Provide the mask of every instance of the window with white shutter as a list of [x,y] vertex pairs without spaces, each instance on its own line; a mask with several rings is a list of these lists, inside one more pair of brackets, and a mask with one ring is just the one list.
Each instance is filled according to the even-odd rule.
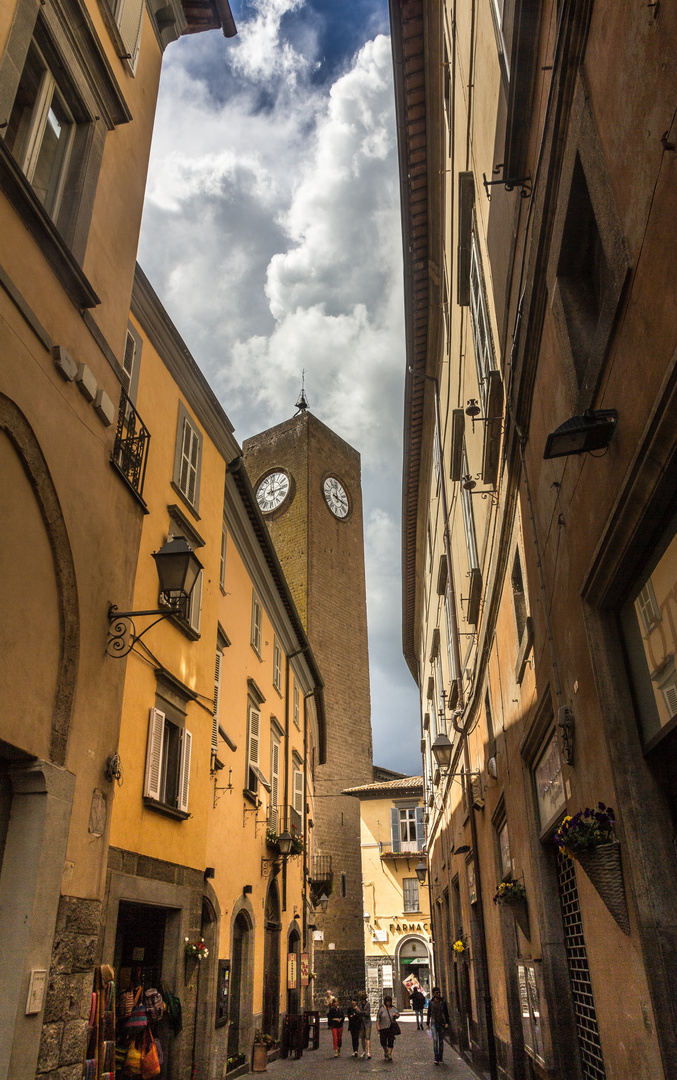
[[293,721],[297,729],[300,730],[300,694],[298,686],[294,684],[293,701]]
[[249,710],[249,725],[247,773],[247,787],[249,791],[256,792],[258,789],[258,778],[252,766],[258,770],[259,762],[260,724],[261,715],[259,711],[250,705]]
[[165,720],[165,713],[153,707],[150,711],[145,778],[144,783],[144,796],[160,801],[163,783],[163,751]]
[[270,806],[268,822],[271,829],[276,832],[278,831],[279,778],[280,770],[280,743],[276,736],[272,734],[271,739],[271,781]]
[[488,314],[478,241],[473,230],[471,254],[470,293],[470,311],[476,367],[481,401],[485,405],[490,371],[496,367],[494,358],[493,339]]
[[392,853],[399,853],[401,849],[400,831],[399,824],[399,811],[395,808],[391,808],[391,835]]
[[122,366],[123,370],[123,386],[127,394],[131,395],[133,377],[134,373],[136,346],[136,341],[132,333],[128,330],[126,338],[125,347]]
[[145,7],[145,0],[116,0],[114,7],[114,15],[123,45],[126,51],[125,57],[128,61],[132,74],[135,74],[138,60]]
[[254,592],[252,596],[251,636],[251,645],[259,656],[261,655],[262,631],[262,605]]
[[178,800],[178,809],[184,812],[188,813],[188,805],[190,773],[192,734],[185,728],[182,733],[181,748],[181,757]]
[[225,571],[226,559],[227,537],[227,531],[224,523],[222,530],[220,560],[219,582],[221,589],[225,591]]
[[215,661],[215,669],[213,711],[212,736],[211,745],[212,753],[215,758],[218,754],[218,734],[220,703],[221,681],[221,677],[223,657],[223,652],[221,648],[217,646]]
[[417,850],[422,850],[426,847],[425,826],[425,811],[424,807],[417,807],[415,812],[416,826],[416,836]]
[[279,692],[281,692],[282,653],[278,640],[275,637],[274,641],[273,654],[273,687]]
[[202,437],[197,424],[190,415],[183,403],[179,401],[179,412],[178,416],[173,478],[172,482],[175,489],[179,492],[190,508],[197,512],[199,506],[200,474],[202,451]]
[[203,580],[204,571],[200,570],[197,577],[188,602],[188,613],[187,620],[190,627],[196,634],[200,632],[202,602]]
[[293,771],[293,807],[296,812],[301,815],[303,814],[304,786],[304,777],[302,771],[295,768]]

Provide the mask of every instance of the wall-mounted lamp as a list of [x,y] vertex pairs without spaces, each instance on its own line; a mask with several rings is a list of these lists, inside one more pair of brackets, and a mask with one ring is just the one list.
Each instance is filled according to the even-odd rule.
[[[157,552],[153,553],[160,585],[160,598],[165,606],[161,608],[136,611],[119,611],[114,603],[108,606],[109,634],[106,651],[110,657],[120,658],[126,656],[137,642],[156,624],[169,616],[181,613],[188,602],[202,565],[185,538],[180,536],[171,539]],[[143,616],[159,616],[140,633],[136,633],[134,619]]]
[[320,908],[320,909],[324,914],[327,910],[328,902],[329,898],[327,894],[323,892],[320,895],[315,906]]
[[432,745],[431,750],[440,769],[450,767],[453,749],[452,743],[446,734],[439,733]]
[[617,411],[613,409],[597,410],[588,409],[582,416],[575,416],[566,421],[553,432],[548,435],[543,457],[549,459],[598,450],[606,450],[617,424]]
[[427,864],[421,859],[415,868],[415,872],[419,882],[421,885],[425,885],[427,873]]
[[261,875],[265,877],[272,873],[277,874],[286,862],[291,853],[293,841],[293,837],[286,828],[277,838],[280,859],[270,859],[263,857],[261,859]]
[[469,845],[463,844],[456,848],[452,849],[452,854],[455,855],[465,854],[469,853],[471,849]]

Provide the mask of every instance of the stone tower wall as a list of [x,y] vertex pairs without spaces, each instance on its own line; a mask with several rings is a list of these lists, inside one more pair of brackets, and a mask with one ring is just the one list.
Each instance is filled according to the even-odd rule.
[[[245,463],[254,486],[271,467],[284,467],[293,477],[293,496],[289,506],[266,517],[268,527],[304,623],[325,684],[327,724],[327,763],[316,768],[313,853],[332,855],[333,887],[326,914],[316,911],[314,921],[324,934],[324,941],[315,943],[316,996],[321,997],[328,987],[344,1000],[364,986],[364,945],[359,800],[336,794],[345,788],[373,781],[360,456],[346,442],[307,412],[244,442]],[[340,521],[331,513],[324,500],[323,483],[328,474],[338,477],[350,496],[349,518]],[[341,887],[345,873],[345,897]]]

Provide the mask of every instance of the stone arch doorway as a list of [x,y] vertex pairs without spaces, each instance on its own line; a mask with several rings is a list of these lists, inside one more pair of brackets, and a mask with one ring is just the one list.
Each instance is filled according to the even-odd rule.
[[252,926],[247,910],[240,910],[233,923],[233,931],[231,956],[229,1029],[228,1036],[228,1056],[242,1052],[248,1048],[248,1036],[251,1026],[253,991],[253,942]]
[[[209,1076],[209,1063],[212,1059],[215,1026],[211,1004],[214,1000],[216,992],[216,980],[217,964],[200,963],[197,968],[197,988],[196,995],[197,1003],[195,1021],[196,1028],[195,1035],[194,1065],[198,1076]],[[208,896],[203,896],[202,904],[200,933],[209,952],[209,958],[217,956],[218,936],[218,913]]]
[[[287,981],[287,1014],[298,1014],[300,1010],[300,970],[301,940],[299,930],[294,924],[289,931],[288,942],[288,954],[294,954],[296,959],[294,967],[295,975],[295,986],[290,988],[289,977]],[[289,963],[288,965],[288,975],[289,973]]]
[[410,1008],[408,991],[404,983],[409,976],[413,976],[421,986],[426,998],[430,997],[431,985],[431,958],[429,945],[424,938],[418,935],[407,935],[398,942],[395,958],[395,985],[396,1007],[401,1010]]
[[275,878],[269,884],[266,900],[265,913],[263,982],[263,1007],[262,1026],[264,1032],[278,1039],[280,992],[280,957],[281,931],[279,890]]

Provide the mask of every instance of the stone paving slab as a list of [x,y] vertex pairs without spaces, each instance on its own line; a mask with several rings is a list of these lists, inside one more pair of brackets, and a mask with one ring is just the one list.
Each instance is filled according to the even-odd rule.
[[296,1060],[291,1058],[270,1063],[267,1070],[267,1080],[340,1080],[350,1080],[355,1075],[361,1079],[378,1074],[379,1080],[385,1073],[394,1080],[431,1080],[435,1077],[444,1077],[448,1080],[477,1080],[477,1075],[446,1043],[443,1065],[434,1066],[432,1042],[425,1031],[417,1030],[413,1018],[400,1017],[401,1034],[395,1041],[392,1062],[385,1062],[376,1030],[372,1023],[371,1061],[352,1058],[352,1044],[347,1024],[344,1028],[343,1045],[340,1058],[334,1059],[331,1035],[323,1022],[321,1027],[319,1048],[315,1051],[304,1051],[302,1059]]

